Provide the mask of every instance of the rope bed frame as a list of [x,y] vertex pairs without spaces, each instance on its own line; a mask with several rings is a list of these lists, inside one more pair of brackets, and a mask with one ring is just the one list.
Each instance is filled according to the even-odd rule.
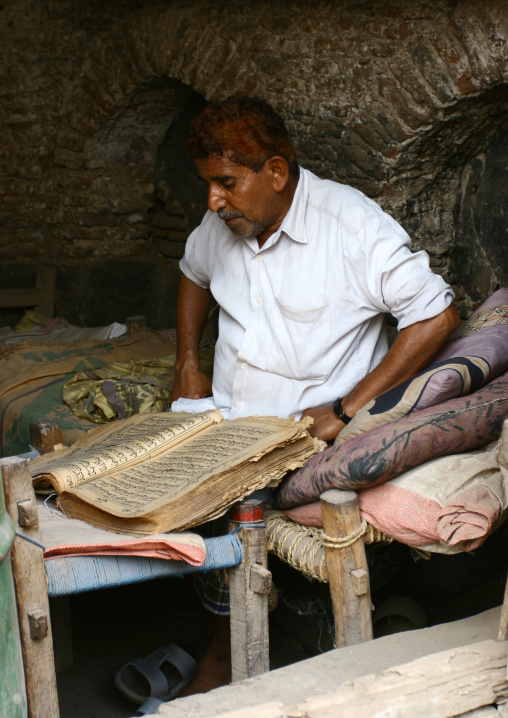
[[360,527],[344,538],[337,538],[327,535],[323,529],[305,526],[292,521],[281,512],[270,512],[266,519],[266,533],[268,544],[268,549],[282,560],[309,578],[328,583],[328,569],[326,563],[326,548],[346,548],[350,546],[363,536],[365,545],[378,542],[391,543],[394,539],[361,519]]

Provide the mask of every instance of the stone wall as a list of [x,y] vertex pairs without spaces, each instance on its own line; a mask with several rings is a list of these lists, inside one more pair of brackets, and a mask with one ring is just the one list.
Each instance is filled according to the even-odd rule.
[[206,102],[240,92],[263,96],[283,114],[297,145],[301,163],[320,175],[354,185],[379,202],[408,229],[416,246],[428,250],[433,266],[456,286],[459,307],[465,313],[508,277],[506,242],[506,167],[508,163],[508,7],[504,0],[398,0],[363,2],[332,0],[232,0],[226,3],[203,0],[4,0],[0,10],[2,92],[0,99],[1,286],[17,285],[40,261],[58,265],[57,313],[77,322],[95,324],[124,319],[129,314],[146,313],[152,327],[174,325],[174,298],[178,272],[177,265],[187,234],[198,222],[206,202],[183,148],[188,121]]

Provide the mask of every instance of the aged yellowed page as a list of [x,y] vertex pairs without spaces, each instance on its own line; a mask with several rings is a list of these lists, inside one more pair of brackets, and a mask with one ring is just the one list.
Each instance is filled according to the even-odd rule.
[[223,417],[219,411],[213,410],[201,414],[177,413],[170,412],[138,414],[123,421],[105,425],[92,430],[84,437],[70,448],[48,454],[33,460],[29,465],[35,486],[47,481],[59,492],[79,486],[85,483],[148,460],[170,450],[180,443],[222,421]]
[[[67,515],[87,519],[96,525],[109,526],[118,531],[135,531],[141,533],[151,533],[155,530],[176,530],[198,523],[207,515],[217,515],[248,492],[265,485],[275,478],[280,479],[287,470],[301,465],[319,449],[319,442],[308,435],[306,428],[309,422],[261,417],[251,417],[221,423],[173,448],[171,452],[66,491],[59,499]],[[115,521],[112,516],[133,519],[132,524],[122,527],[122,521]],[[134,517],[150,515],[147,527],[137,522]],[[102,517],[92,510],[89,512],[87,504],[105,513]]]

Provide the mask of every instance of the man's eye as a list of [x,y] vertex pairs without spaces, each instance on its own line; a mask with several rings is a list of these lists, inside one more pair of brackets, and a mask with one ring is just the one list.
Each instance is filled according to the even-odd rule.
[[234,182],[236,181],[225,181],[222,183],[224,188],[228,190],[233,189],[236,183]]

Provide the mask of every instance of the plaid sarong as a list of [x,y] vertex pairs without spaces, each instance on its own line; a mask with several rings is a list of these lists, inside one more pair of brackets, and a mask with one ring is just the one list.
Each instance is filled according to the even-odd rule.
[[229,587],[221,577],[222,571],[215,571],[205,574],[194,574],[193,577],[195,587],[199,597],[206,609],[215,614],[224,616],[230,614],[230,608]]

